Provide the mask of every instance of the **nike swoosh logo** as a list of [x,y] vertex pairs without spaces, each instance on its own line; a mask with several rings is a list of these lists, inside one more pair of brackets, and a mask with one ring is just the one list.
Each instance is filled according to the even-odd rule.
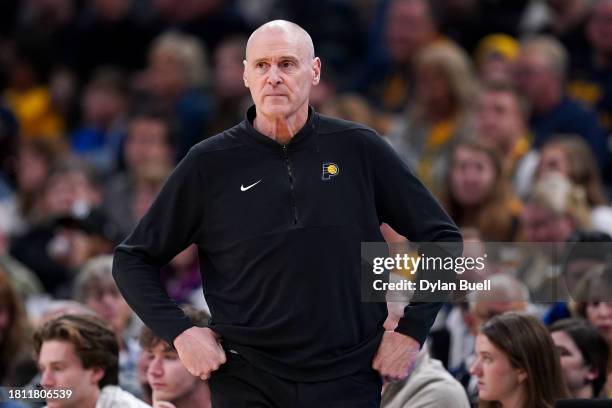
[[245,188],[242,184],[241,187],[241,191],[243,192],[248,190],[256,185],[262,181],[261,178],[260,180],[246,187]]

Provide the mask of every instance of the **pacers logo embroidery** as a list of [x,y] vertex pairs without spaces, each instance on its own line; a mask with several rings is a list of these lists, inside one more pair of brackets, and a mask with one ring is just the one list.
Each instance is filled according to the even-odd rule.
[[339,167],[337,164],[329,162],[330,163],[324,163],[322,166],[322,180],[328,180],[332,177],[338,176],[339,172]]

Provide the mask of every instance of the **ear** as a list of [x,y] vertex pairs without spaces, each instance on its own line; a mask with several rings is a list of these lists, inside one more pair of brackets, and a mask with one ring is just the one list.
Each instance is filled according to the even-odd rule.
[[243,60],[243,64],[244,68],[243,73],[243,81],[246,88],[249,88],[249,86],[246,73],[247,65],[247,61],[245,60],[247,59]]
[[90,379],[92,385],[96,385],[100,383],[98,382],[104,377],[105,373],[104,369],[103,369],[99,367],[95,367],[90,369],[92,372]]
[[590,382],[599,377],[600,373],[598,369],[594,367],[590,367],[590,368],[586,375],[586,379]]
[[313,76],[312,85],[318,85],[320,81],[321,71],[321,62],[319,57],[315,57],[313,60]]
[[517,369],[517,374],[518,382],[521,383],[525,381],[528,377],[527,373],[523,369],[519,369],[518,371]]

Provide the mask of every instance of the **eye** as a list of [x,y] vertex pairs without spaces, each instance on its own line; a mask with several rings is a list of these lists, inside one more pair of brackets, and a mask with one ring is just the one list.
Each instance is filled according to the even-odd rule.
[[260,62],[256,63],[255,67],[258,69],[263,69],[265,68],[267,64],[264,62]]
[[293,61],[286,60],[288,61],[282,61],[281,66],[284,68],[290,68],[296,65],[295,64]]

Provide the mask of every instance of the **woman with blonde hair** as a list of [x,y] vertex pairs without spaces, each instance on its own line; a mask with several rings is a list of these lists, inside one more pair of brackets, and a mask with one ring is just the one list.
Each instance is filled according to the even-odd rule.
[[521,216],[521,226],[525,241],[534,242],[565,242],[576,229],[589,229],[591,225],[591,211],[584,188],[575,185],[563,175],[559,173],[550,173],[537,181],[526,201]]
[[567,392],[563,378],[558,355],[552,339],[544,325],[535,317],[517,312],[509,312],[492,318],[482,326],[476,340],[476,358],[470,370],[478,379],[479,408],[512,408],[516,407],[535,408],[553,408],[556,400],[567,397]]
[[457,142],[450,153],[449,164],[446,179],[446,185],[442,195],[442,200],[449,214],[459,227],[468,228],[476,228],[483,240],[494,241],[512,241],[517,238],[518,220],[521,204],[513,192],[510,181],[505,174],[503,165],[497,149],[492,145],[479,139],[464,139]]
[[584,139],[576,135],[559,135],[544,144],[540,150],[540,159],[537,171],[537,177],[540,178],[548,174],[555,172],[561,173],[569,179],[574,184],[581,187],[585,190],[588,203],[592,206],[604,205],[606,202],[597,161]]
[[469,133],[470,125],[469,114],[476,88],[475,75],[468,55],[453,43],[444,41],[432,44],[424,48],[418,55],[415,62],[416,85],[413,105],[408,108],[407,118],[398,130],[390,135],[390,143],[427,186],[435,191],[439,191],[445,172],[446,162],[445,157],[457,136]]

